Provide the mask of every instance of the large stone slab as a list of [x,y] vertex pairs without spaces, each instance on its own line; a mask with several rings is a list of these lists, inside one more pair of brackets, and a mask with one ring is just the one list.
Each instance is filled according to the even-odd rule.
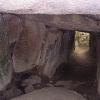
[[59,29],[70,30],[74,30],[72,31],[77,30],[81,31],[85,31],[89,32],[87,31],[94,32],[100,32],[100,17],[99,13],[98,15],[92,15],[82,14],[84,15],[76,14],[69,14],[61,15],[57,15],[51,14],[53,15],[43,14],[35,14],[37,15],[33,14],[35,15],[29,14],[31,15],[27,14],[25,15],[24,15],[27,19],[36,21],[41,22],[48,26],[54,27]]
[[9,41],[10,44],[16,42],[18,40],[23,29],[22,22],[21,18],[19,16],[11,14],[2,14],[5,25],[6,32],[8,33]]
[[62,88],[56,88],[52,87],[50,88],[46,88],[35,91],[25,95],[18,97],[17,97],[13,99],[10,100],[86,100],[86,99],[76,92],[74,91],[69,90]]
[[99,34],[96,38],[96,51],[97,63],[97,90],[100,97],[100,38]]
[[70,36],[69,38],[70,34],[69,36],[70,31],[68,31],[65,33],[64,33],[61,31],[53,29],[50,30],[49,28],[46,33],[45,42],[44,40],[43,48],[41,50],[40,58],[39,63],[40,67],[41,65],[40,71],[43,75],[48,77],[51,78],[54,74],[55,73],[57,68],[63,63],[67,63],[68,61],[68,55],[70,47],[69,46],[70,42],[69,41]]
[[38,58],[40,51],[40,50],[42,46],[43,39],[45,35],[45,28],[43,24],[41,23],[36,22],[25,19],[23,23],[25,24],[23,26],[24,28],[20,36],[20,37],[16,43],[14,50],[13,56],[13,60],[14,68],[15,72],[21,72],[26,71],[33,68],[35,66],[38,59]]

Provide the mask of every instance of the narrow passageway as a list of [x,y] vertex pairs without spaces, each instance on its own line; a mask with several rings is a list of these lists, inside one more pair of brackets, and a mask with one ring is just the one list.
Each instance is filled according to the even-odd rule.
[[[61,80],[65,79],[67,80],[69,79],[82,81],[91,80],[95,79],[96,75],[96,62],[94,57],[92,55],[91,57],[90,51],[91,47],[90,49],[90,35],[89,33],[79,32],[78,31],[78,35],[76,31],[75,37],[73,50],[72,51],[69,58],[69,62],[66,64],[62,64],[61,67],[59,67],[57,71],[60,74],[56,76],[60,76],[61,74]],[[94,53],[95,55],[95,52]]]
[[[90,55],[90,49],[91,49],[89,44],[90,38],[90,34],[88,33],[80,32],[76,32],[75,37],[75,48],[72,53],[70,58],[70,62],[69,62],[73,72],[72,72],[74,76],[72,77],[76,76],[75,78],[82,80],[86,80],[93,79],[95,77],[96,71],[96,67],[94,58]],[[74,74],[75,72],[75,76]]]
[[73,76],[77,76],[74,78],[80,78],[80,80],[84,80],[93,78],[94,77],[96,76],[92,76],[96,74],[95,71],[96,73],[96,68],[94,67],[95,65],[94,58],[92,58],[89,54],[89,48],[85,47],[76,47],[74,52],[71,54],[70,61],[69,63],[73,72],[72,71],[73,75]]
[[[97,95],[95,82],[96,76],[96,61],[94,57],[92,55],[91,57],[90,51],[91,47],[90,46],[90,34],[88,33],[78,32],[80,33],[79,36],[81,37],[76,37],[77,33],[75,36],[75,38],[74,43],[75,43],[71,54],[70,55],[69,61],[68,64],[62,64],[62,67],[58,68],[57,72],[58,72],[56,76],[59,76],[57,77],[58,79],[58,84],[60,80],[65,82],[64,84],[67,84],[69,89],[70,88],[71,88],[82,94],[89,100],[98,100]],[[61,83],[60,84],[60,85],[63,84],[63,82]],[[91,52],[94,53],[95,56],[95,52]]]
[[[77,34],[75,34],[75,48],[72,53],[74,54],[74,56],[79,58],[81,60],[85,59],[84,60],[88,57],[87,55],[89,52],[89,37],[90,39],[89,33],[83,33],[86,35],[81,36],[77,36]],[[81,33],[80,33],[78,34],[83,34]],[[76,59],[77,59],[78,58],[76,58]],[[83,62],[84,62],[84,61],[83,60]]]

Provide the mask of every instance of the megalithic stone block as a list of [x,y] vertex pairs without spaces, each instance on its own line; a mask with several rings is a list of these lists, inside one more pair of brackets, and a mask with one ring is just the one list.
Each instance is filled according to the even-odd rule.
[[8,58],[10,58],[9,51],[9,44],[8,33],[6,32],[4,19],[2,15],[0,15],[0,91],[1,91],[10,83],[12,76],[12,63],[10,59]]
[[62,88],[55,87],[51,87],[49,88],[45,88],[35,91],[32,92],[18,97],[11,99],[12,100],[86,100],[82,95],[74,91]]

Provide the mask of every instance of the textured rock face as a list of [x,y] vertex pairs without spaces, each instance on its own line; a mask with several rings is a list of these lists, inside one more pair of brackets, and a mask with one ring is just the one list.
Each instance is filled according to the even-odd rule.
[[97,49],[96,47],[97,53],[97,83],[98,87],[97,88],[99,96],[100,96],[100,37],[98,35],[96,43]]
[[12,71],[11,66],[12,68],[11,64],[11,61],[9,59],[9,45],[8,34],[6,33],[5,26],[4,22],[3,17],[4,16],[0,15],[0,90],[3,90],[5,86],[9,83],[10,83],[11,79],[12,75],[11,77]]
[[63,63],[67,63],[67,58],[69,50],[69,43],[70,45],[69,38],[69,33],[71,33],[70,31],[66,31],[66,33],[61,30],[55,29],[57,28],[50,27],[46,27],[45,24],[41,23],[36,21],[35,23],[34,18],[34,16],[25,16],[23,20],[23,30],[17,42],[16,43],[14,50],[13,57],[13,63],[15,72],[21,72],[26,71],[35,67],[38,66],[40,74],[42,74],[48,76],[50,78],[51,78],[56,70],[56,69],[59,65]]
[[13,15],[7,14],[0,14],[0,91],[2,90],[11,82],[13,69],[12,66],[13,66],[10,53],[11,52],[10,49],[10,44],[16,40],[17,40],[18,36],[19,33],[20,35],[21,28],[18,27],[21,27],[20,20],[19,18]]
[[[68,44],[68,38],[67,34],[64,34],[63,31],[53,28],[47,28],[44,24],[33,20],[33,14],[29,20],[27,17],[20,18],[19,16],[7,14],[1,14],[0,19],[0,35],[1,39],[0,40],[0,56],[1,72],[3,80],[1,80],[1,88],[5,87],[11,80],[12,74],[12,66],[13,64],[14,71],[17,72],[21,72],[26,71],[35,67],[38,66],[40,74],[42,74],[47,76],[50,78],[52,77],[56,69],[61,63],[66,62],[67,62],[67,53],[68,47],[67,42]],[[7,69],[6,75],[4,74],[6,70]],[[5,66],[6,68],[3,67]],[[12,56],[12,60],[11,58]],[[3,62],[3,66],[2,64]],[[3,81],[3,85],[2,83]]]
[[[6,97],[8,99],[16,97],[22,95],[22,91],[19,89],[13,86],[11,89],[7,89],[4,93],[4,97]],[[1,97],[0,99],[2,100]],[[5,100],[4,98],[3,100]]]
[[65,99],[70,100],[87,100],[79,94],[73,91],[64,89],[65,88],[56,88],[52,87],[54,88],[46,88],[32,92],[28,94],[21,96],[10,100],[67,100]]
[[91,16],[84,14],[85,15],[73,14],[59,15],[45,15],[43,14],[39,15],[41,14],[37,14],[32,17],[31,16],[33,15],[24,15],[27,16],[27,19],[31,19],[32,18],[33,20],[42,22],[47,25],[50,26],[55,27],[59,29],[70,30],[74,30],[72,31],[76,30],[83,31],[88,31],[93,32],[91,31],[96,32],[100,32],[100,27],[99,29],[100,25],[100,21],[99,23],[100,18],[98,14],[98,16],[93,16],[89,15]]
[[21,72],[26,71],[35,67],[36,65],[37,67],[38,65],[40,74],[47,75],[45,76],[52,77],[57,67],[62,63],[67,62],[68,43],[68,34],[63,32],[56,29],[54,29],[50,28],[50,29],[45,27],[44,24],[25,19],[24,23],[24,27],[23,32],[22,32],[18,41],[18,43],[17,41],[14,49],[13,60],[13,61],[15,72]]
[[20,18],[16,15],[4,14],[3,13],[3,17],[4,19],[6,32],[8,33],[9,39],[9,43],[12,43],[18,40],[21,32],[22,32],[23,27],[22,26],[22,22]]
[[32,68],[35,66],[38,59],[38,58],[42,44],[43,40],[43,38],[45,35],[45,28],[43,24],[31,21],[30,21],[26,19],[24,23],[24,28],[17,43],[16,44],[14,49],[13,60],[13,61],[15,72],[22,72]]
[[63,63],[67,63],[69,54],[72,47],[71,46],[73,41],[70,41],[72,37],[73,36],[70,35],[74,33],[71,31],[64,31],[69,29],[72,30],[79,30],[84,29],[82,30],[96,31],[94,30],[100,31],[99,27],[100,23],[99,25],[96,20],[92,18],[86,16],[86,17],[78,15],[55,15],[51,16],[47,15],[18,15],[4,14],[0,14],[0,67],[0,74],[2,78],[1,80],[0,78],[0,90],[1,90],[11,81],[12,75],[13,70],[12,67],[13,66],[15,72],[22,72],[35,68],[36,66],[40,74],[48,77],[51,78],[55,72],[57,67],[59,67],[59,65]]
[[43,49],[41,51],[39,65],[40,65],[42,69],[39,71],[42,71],[42,74],[48,76],[50,78],[52,77],[55,72],[57,67],[58,67],[63,63],[67,63],[68,59],[67,61],[69,48],[68,42],[69,44],[69,40],[68,37],[69,39],[68,33],[70,32],[63,33],[62,31],[54,30],[49,30],[48,29],[47,34],[45,38],[45,41]]

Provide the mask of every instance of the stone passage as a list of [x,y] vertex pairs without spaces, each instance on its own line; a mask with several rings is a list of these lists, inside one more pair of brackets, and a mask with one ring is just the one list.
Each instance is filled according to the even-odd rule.
[[[45,93],[54,99],[56,98],[55,95],[50,96],[52,94],[57,92],[57,99],[59,99],[61,93],[61,98],[63,94],[64,100],[66,99],[64,98],[69,98],[69,100],[84,100],[84,98],[78,94],[72,91],[66,90],[65,94],[65,90],[56,88],[54,87],[59,87],[59,86],[60,85],[56,85],[57,77],[55,82],[54,77],[54,76],[57,71],[57,69],[61,68],[60,72],[64,66],[64,64],[66,68],[63,71],[67,70],[66,73],[67,74],[63,77],[69,77],[67,72],[68,72],[68,68],[74,71],[72,72],[73,77],[70,81],[73,83],[77,83],[76,80],[73,80],[75,75],[80,76],[84,72],[87,78],[87,75],[93,76],[89,73],[93,72],[95,77],[96,75],[96,69],[97,71],[97,80],[96,77],[92,80],[94,84],[98,83],[97,86],[98,92],[100,95],[100,52],[99,54],[100,48],[100,38],[99,34],[100,30],[100,16],[98,15],[71,15],[40,15],[38,14],[34,15],[24,14],[26,15],[20,14],[11,14],[1,13],[0,16],[0,93],[0,97],[4,95],[8,96],[6,98],[12,98],[16,96],[31,92],[30,94],[20,97],[18,98],[24,98],[28,100],[29,97],[33,98],[33,96],[40,100],[40,98],[38,98],[38,93],[39,91],[41,97],[48,98],[44,96]],[[90,62],[86,62],[87,63],[83,64],[84,61],[76,59],[77,57],[75,59],[71,59],[71,54],[74,48],[75,32],[76,31],[89,32],[90,34],[90,39],[89,43],[90,49],[89,51],[91,56],[92,57],[96,59],[91,61],[93,64],[95,60],[95,64],[91,66]],[[54,86],[52,87],[54,88],[47,88],[37,91],[37,92],[33,92],[31,91],[35,91],[35,89],[40,89],[46,87],[48,87],[48,83],[50,87]],[[8,97],[9,92],[14,93],[13,96],[9,96]],[[81,63],[78,68],[78,64],[79,60]],[[19,91],[17,95],[15,91]],[[74,61],[78,60],[78,63]],[[86,83],[82,82],[86,85],[88,82]],[[60,87],[63,87],[61,83]],[[44,91],[44,94],[42,94],[42,91]],[[89,59],[85,59],[85,61],[88,60]],[[62,74],[61,72],[58,76]],[[69,81],[67,80],[62,80],[65,81]],[[37,94],[36,96],[33,94]],[[71,74],[70,71],[69,74]],[[71,63],[70,65],[68,64]],[[93,86],[92,84],[91,87]],[[96,89],[96,84],[95,87]],[[62,92],[59,91],[61,90]],[[50,90],[50,94],[49,93]]]

